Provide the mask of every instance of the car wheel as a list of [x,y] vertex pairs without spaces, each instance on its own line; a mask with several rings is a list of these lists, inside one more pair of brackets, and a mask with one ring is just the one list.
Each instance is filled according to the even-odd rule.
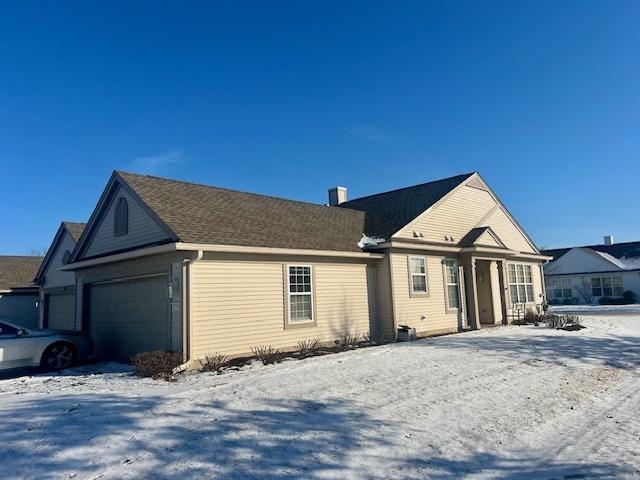
[[48,347],[45,351],[42,357],[41,364],[42,367],[49,370],[58,370],[67,368],[75,363],[76,353],[74,347],[67,343],[57,343]]

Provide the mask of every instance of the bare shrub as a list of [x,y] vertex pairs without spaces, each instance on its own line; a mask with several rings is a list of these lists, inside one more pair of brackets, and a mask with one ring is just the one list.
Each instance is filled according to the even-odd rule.
[[584,279],[581,282],[574,286],[574,287],[578,294],[583,300],[587,304],[591,304],[593,301],[593,292],[591,283],[588,280]]
[[360,341],[360,336],[350,333],[345,333],[338,338],[335,342],[338,348],[344,350],[357,348]]
[[567,321],[565,317],[554,315],[548,315],[545,319],[544,321],[546,322],[548,328],[551,328],[556,329],[565,327],[567,325]]
[[377,345],[383,342],[383,338],[379,335],[373,333],[369,331],[366,331],[361,334],[362,341],[366,344],[371,345]]
[[567,324],[580,325],[582,324],[582,318],[576,315],[565,315],[564,317],[567,323]]
[[301,359],[313,356],[317,354],[321,349],[321,342],[317,339],[310,339],[298,342],[297,347],[298,357]]
[[281,361],[284,355],[282,351],[271,346],[258,346],[256,347],[251,347],[251,350],[257,359],[261,361],[265,365],[273,364]]
[[182,355],[176,352],[162,351],[151,351],[149,352],[143,352],[133,355],[130,360],[133,367],[135,375],[142,377],[149,377],[154,379],[175,380],[174,369],[182,363]]
[[215,353],[211,355],[207,355],[202,363],[202,370],[205,371],[220,373],[222,369],[228,365],[228,357],[225,355],[219,353]]

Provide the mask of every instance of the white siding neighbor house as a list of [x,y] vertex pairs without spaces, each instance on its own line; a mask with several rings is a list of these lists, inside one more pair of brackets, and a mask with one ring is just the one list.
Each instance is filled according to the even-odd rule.
[[75,306],[74,327],[92,335],[97,357],[125,359],[140,351],[163,349],[181,352],[186,363],[194,364],[215,352],[237,357],[251,354],[252,347],[264,345],[291,350],[302,340],[315,339],[329,344],[345,333],[360,335],[366,332],[381,339],[395,340],[399,325],[413,327],[422,336],[508,323],[530,311],[540,310],[545,298],[541,263],[547,260],[477,172],[347,201],[347,190],[341,186],[329,191],[329,205],[319,205],[137,174],[114,172],[67,262],[56,270],[75,275]]
[[548,301],[552,304],[596,304],[611,299],[620,300],[626,291],[631,291],[640,299],[640,242],[629,242],[614,244],[612,236],[606,236],[604,244],[542,251],[544,254],[553,257],[553,261],[544,266],[544,271]]
[[75,314],[76,310],[76,295],[75,274],[71,272],[60,271],[59,268],[68,262],[80,236],[85,227],[85,223],[62,222],[41,264],[33,282],[39,286],[39,295],[38,324],[40,328],[71,330],[76,330]]
[[0,256],[0,316],[24,327],[33,329],[38,327],[38,287],[32,281],[37,270],[42,261],[42,257],[32,256]]

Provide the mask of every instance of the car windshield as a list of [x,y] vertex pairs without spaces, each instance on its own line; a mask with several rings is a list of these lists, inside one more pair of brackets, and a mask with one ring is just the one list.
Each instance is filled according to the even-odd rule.
[[11,335],[17,335],[18,331],[19,330],[15,327],[11,325],[4,323],[0,322],[0,336]]

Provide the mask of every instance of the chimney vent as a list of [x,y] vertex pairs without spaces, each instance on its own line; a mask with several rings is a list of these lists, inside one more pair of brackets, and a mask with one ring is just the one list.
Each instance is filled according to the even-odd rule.
[[329,197],[329,205],[333,206],[337,206],[347,201],[347,188],[339,186],[337,186],[328,190]]
[[613,245],[614,241],[614,237],[611,235],[606,235],[608,236],[604,236],[604,244],[607,245]]

